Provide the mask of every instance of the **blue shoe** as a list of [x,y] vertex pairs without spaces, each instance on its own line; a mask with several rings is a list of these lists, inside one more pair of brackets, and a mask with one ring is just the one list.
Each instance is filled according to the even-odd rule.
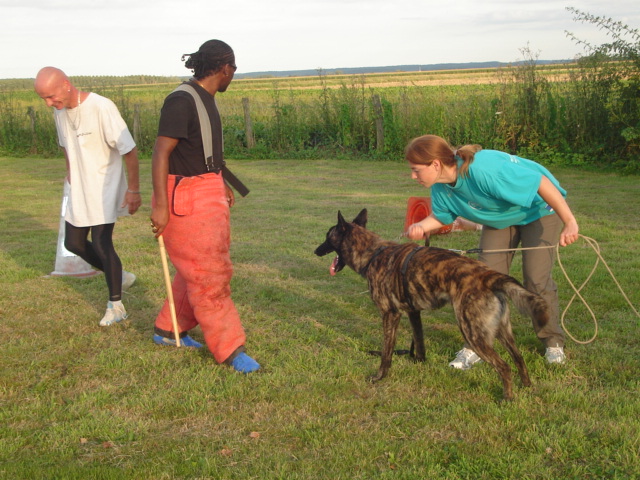
[[235,357],[231,363],[231,365],[236,371],[247,374],[259,370],[260,366],[254,359],[250,357],[245,353],[241,352]]
[[[175,338],[167,338],[157,334],[154,334],[153,340],[156,344],[168,346],[176,346],[176,342]],[[186,347],[196,348],[200,348],[204,346],[187,335],[180,338],[180,345]]]

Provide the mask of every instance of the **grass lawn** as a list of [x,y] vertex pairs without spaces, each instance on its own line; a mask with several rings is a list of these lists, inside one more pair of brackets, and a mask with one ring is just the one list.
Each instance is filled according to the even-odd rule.
[[[115,241],[125,269],[135,272],[139,280],[123,298],[131,318],[111,328],[98,327],[108,298],[104,279],[47,278],[55,262],[64,166],[64,159],[0,159],[0,333],[3,339],[0,366],[0,478],[13,479],[508,479],[623,479],[640,477],[639,321],[602,266],[582,292],[596,314],[599,330],[596,340],[586,346],[567,340],[568,366],[547,366],[529,321],[513,313],[514,333],[535,385],[524,390],[516,377],[514,402],[501,403],[502,387],[494,370],[484,363],[464,373],[446,366],[462,343],[450,307],[424,316],[427,362],[418,364],[397,356],[387,378],[375,385],[366,380],[377,369],[379,360],[366,352],[381,347],[381,324],[363,279],[347,268],[335,277],[329,275],[330,258],[312,255],[340,210],[351,220],[364,206],[369,209],[369,228],[392,240],[402,232],[407,198],[428,193],[411,180],[403,161],[228,161],[233,171],[253,190],[232,209],[234,277],[231,288],[248,336],[247,351],[264,366],[260,372],[246,376],[217,365],[208,351],[155,346],[151,340],[154,319],[165,296],[158,246],[150,231],[150,161],[141,162],[144,204],[139,213],[116,223]],[[638,304],[640,186],[637,178],[573,169],[552,169],[566,189],[583,234],[598,240],[603,255],[637,309]],[[585,279],[597,257],[582,241],[561,250],[562,261],[577,286]],[[578,339],[589,339],[595,328],[586,307],[574,303],[567,315],[567,327]],[[432,237],[432,245],[465,250],[477,246],[477,231]],[[559,268],[557,274],[563,308],[572,294]],[[411,330],[405,318],[401,326],[398,348],[408,348]],[[520,278],[517,260],[513,275]],[[197,328],[192,337],[203,340]]]

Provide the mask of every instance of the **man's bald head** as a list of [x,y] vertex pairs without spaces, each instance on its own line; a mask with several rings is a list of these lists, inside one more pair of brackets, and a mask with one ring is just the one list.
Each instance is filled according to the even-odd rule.
[[36,76],[34,84],[34,88],[37,94],[46,102],[47,106],[51,106],[59,110],[63,108],[71,108],[75,107],[77,102],[73,101],[77,95],[77,91],[65,73],[58,68],[49,66],[41,69]]

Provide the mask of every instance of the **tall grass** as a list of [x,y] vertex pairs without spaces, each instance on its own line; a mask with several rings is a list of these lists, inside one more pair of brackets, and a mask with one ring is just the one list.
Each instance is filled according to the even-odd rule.
[[[527,60],[517,66],[492,71],[464,72],[457,74],[465,84],[426,84],[438,78],[433,72],[421,74],[327,75],[301,79],[238,79],[227,92],[216,96],[225,128],[225,145],[228,156],[249,158],[353,156],[386,159],[401,157],[405,144],[412,138],[428,132],[441,135],[457,145],[471,142],[532,156],[561,164],[610,164],[634,171],[640,169],[637,155],[640,150],[632,129],[623,127],[636,119],[640,123],[640,112],[625,111],[623,126],[620,111],[628,93],[610,73],[615,64],[590,58],[573,65],[542,67],[529,49],[522,49]],[[56,155],[55,132],[47,109],[31,90],[7,87],[0,92],[0,151],[13,155],[39,154],[47,156]],[[136,122],[138,146],[143,155],[149,156],[155,139],[160,109],[164,98],[176,84],[158,83],[145,85],[123,84],[114,86],[110,77],[100,86],[99,79],[80,77],[74,80],[81,86],[114,99],[131,130]],[[242,98],[249,98],[256,147],[248,149]],[[379,148],[376,125],[380,115],[384,126],[384,144]],[[380,99],[383,113],[376,112],[373,103],[374,95]],[[474,74],[480,83],[472,83]]]

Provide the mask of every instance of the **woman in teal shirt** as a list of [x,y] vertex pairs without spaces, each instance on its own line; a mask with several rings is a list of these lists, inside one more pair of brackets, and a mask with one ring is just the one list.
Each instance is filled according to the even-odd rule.
[[[560,245],[567,246],[577,240],[579,228],[576,220],[565,199],[566,192],[548,170],[535,162],[499,151],[482,149],[480,145],[466,145],[455,150],[443,138],[433,135],[425,135],[412,140],[406,148],[405,157],[409,163],[413,177],[422,185],[431,189],[432,213],[422,221],[409,226],[405,235],[412,240],[422,239],[431,232],[451,223],[459,216],[483,225],[480,246],[481,253],[479,259],[495,270],[508,275],[514,252],[488,252],[516,248],[520,245],[525,248]],[[564,334],[559,324],[559,305],[556,285],[551,275],[555,259],[555,248],[522,250],[524,287],[544,297],[550,308],[550,321],[546,326],[534,325],[534,330],[545,347],[545,357],[549,363],[565,363]],[[468,369],[481,360],[466,344],[449,365],[459,369]]]

